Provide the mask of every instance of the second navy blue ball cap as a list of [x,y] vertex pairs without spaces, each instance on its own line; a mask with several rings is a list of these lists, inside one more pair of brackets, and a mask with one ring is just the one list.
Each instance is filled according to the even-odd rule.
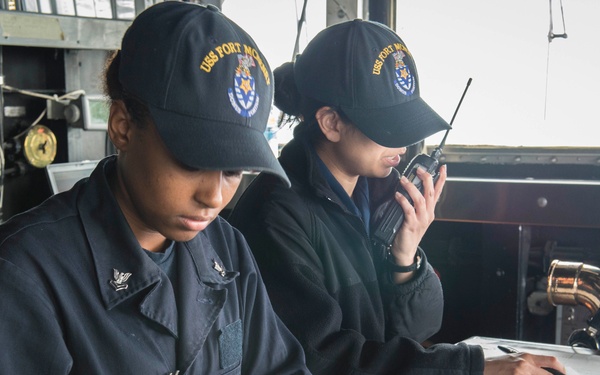
[[339,109],[368,137],[377,143],[386,147],[402,147],[414,144],[437,132],[448,129],[450,125],[435,112],[420,96],[420,86],[416,66],[412,55],[400,37],[388,27],[376,22],[357,19],[329,26],[318,34],[297,58],[294,64],[294,76],[299,92],[308,97]]

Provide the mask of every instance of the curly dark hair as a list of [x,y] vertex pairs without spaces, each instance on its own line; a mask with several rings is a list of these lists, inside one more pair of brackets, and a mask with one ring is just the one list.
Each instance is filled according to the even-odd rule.
[[104,92],[109,101],[109,104],[117,100],[123,101],[127,110],[132,118],[133,122],[140,126],[144,126],[152,118],[146,104],[136,97],[125,90],[122,85],[119,79],[119,69],[121,61],[121,55],[120,51],[114,51],[107,59],[104,69]]
[[340,109],[335,106],[315,100],[301,94],[298,90],[294,76],[294,62],[286,62],[274,70],[275,91],[274,100],[274,105],[284,113],[280,120],[278,126],[281,127],[288,125],[298,124],[294,130],[294,135],[303,133],[308,135],[315,141],[323,140],[323,135],[318,126],[315,116],[317,111],[322,107],[331,107],[342,119],[345,123],[351,123],[350,119]]

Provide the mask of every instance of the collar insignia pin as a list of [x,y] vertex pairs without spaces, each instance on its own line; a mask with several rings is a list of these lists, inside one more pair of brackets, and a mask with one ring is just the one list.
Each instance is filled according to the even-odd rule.
[[213,261],[213,268],[223,277],[225,277],[226,273],[226,272],[222,265],[220,265],[214,258]]
[[113,280],[110,281],[111,286],[116,290],[114,291],[119,291],[127,289],[128,287],[127,281],[132,274],[131,273],[121,272],[116,269],[113,269]]

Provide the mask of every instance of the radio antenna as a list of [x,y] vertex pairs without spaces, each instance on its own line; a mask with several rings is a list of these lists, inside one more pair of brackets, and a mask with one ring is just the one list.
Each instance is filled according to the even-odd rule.
[[452,129],[452,125],[460,107],[467,91],[472,81],[472,78],[469,78],[467,82],[466,86],[460,99],[457,107],[449,124],[451,128],[447,130],[440,144],[440,145],[436,148],[441,150],[444,146],[448,135],[450,130]]
[[450,130],[452,129],[452,125],[459,109],[461,105],[467,91],[472,81],[472,78],[469,78],[467,82],[466,86],[460,99],[456,109],[451,120],[449,124],[451,126],[450,127],[446,132],[440,144],[432,151],[431,156],[437,160],[439,159],[442,153],[442,150],[445,145],[446,140]]

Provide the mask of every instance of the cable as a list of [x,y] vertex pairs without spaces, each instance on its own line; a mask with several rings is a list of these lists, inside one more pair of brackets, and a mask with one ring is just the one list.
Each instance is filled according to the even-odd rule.
[[307,4],[308,0],[304,0],[301,15],[297,22],[297,32],[294,49],[292,56],[292,61],[294,61],[297,54],[298,54],[299,50],[299,43],[302,27],[306,20],[306,12]]
[[568,36],[566,32],[566,27],[563,7],[562,0],[560,0],[560,6],[563,29],[563,32],[559,34],[554,33],[553,19],[552,0],[549,0],[549,19],[550,17],[549,30],[547,36],[548,40],[547,53],[546,78],[545,96],[544,101],[544,120],[546,120],[547,108],[548,89],[549,75],[550,53],[550,44],[554,38],[561,38],[566,39]]
[[51,100],[58,101],[66,99],[73,100],[77,99],[80,95],[84,95],[85,91],[80,89],[65,94],[61,96],[53,95],[52,96],[34,92],[32,91],[19,89],[8,85],[2,85],[2,88],[7,91],[20,93],[24,95],[46,99]]
[[566,32],[565,20],[564,15],[564,11],[563,7],[562,0],[560,0],[560,6],[561,14],[563,29],[563,33],[559,34],[554,34],[553,23],[553,22],[552,0],[549,0],[550,25],[549,27],[548,38],[549,43],[555,38],[561,38],[566,39],[568,36]]
[[350,16],[348,14],[345,10],[343,6],[337,0],[333,0],[334,2],[338,7],[340,12],[342,12],[346,20],[350,20]]
[[[24,95],[29,96],[50,100],[56,101],[67,100],[74,100],[78,99],[81,95],[85,95],[85,91],[80,89],[65,94],[61,96],[53,95],[49,95],[38,93],[32,91],[19,89],[8,85],[2,85],[2,87],[5,91],[14,92]],[[44,109],[35,121],[31,124],[23,131],[12,138],[16,139],[22,136],[28,132],[32,128],[40,122],[47,112],[47,109]]]
[[39,123],[46,113],[48,111],[45,108],[35,121],[31,124],[23,131],[14,136],[13,139],[17,139],[24,135],[31,129],[36,125]]

